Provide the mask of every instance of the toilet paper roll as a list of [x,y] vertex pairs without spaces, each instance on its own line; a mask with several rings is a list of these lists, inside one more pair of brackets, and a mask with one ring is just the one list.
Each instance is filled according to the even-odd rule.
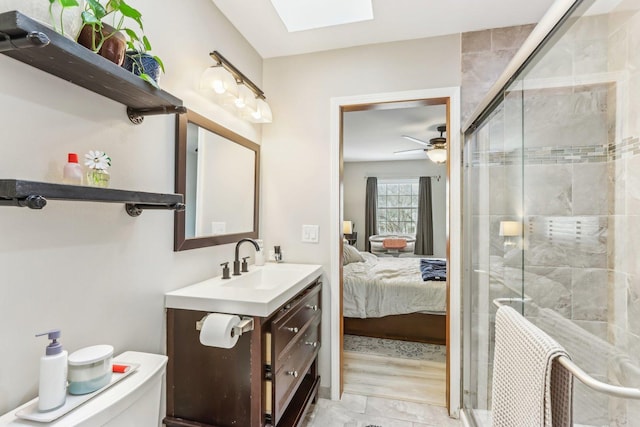
[[211,313],[204,319],[199,338],[202,345],[223,348],[232,348],[238,341],[239,335],[234,333],[233,327],[238,325],[240,322],[240,318],[235,315],[216,313]]

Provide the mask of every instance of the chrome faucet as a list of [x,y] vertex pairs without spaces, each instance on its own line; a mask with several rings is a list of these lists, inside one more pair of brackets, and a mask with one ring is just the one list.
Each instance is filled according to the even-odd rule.
[[[244,242],[249,242],[253,244],[256,250],[256,252],[260,252],[260,247],[257,242],[252,239],[248,238],[243,238],[236,243],[235,250],[235,256],[233,266],[233,275],[236,276],[241,274],[240,272],[239,249],[240,245]],[[242,264],[243,270],[242,268],[243,273],[248,271],[246,257],[245,257]]]

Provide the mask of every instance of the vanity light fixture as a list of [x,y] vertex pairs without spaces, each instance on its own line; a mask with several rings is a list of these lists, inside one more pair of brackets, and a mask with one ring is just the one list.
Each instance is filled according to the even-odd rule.
[[203,73],[200,80],[200,88],[204,91],[213,91],[215,95],[213,96],[231,97],[236,98],[238,95],[238,86],[235,79],[232,74],[220,65],[216,65],[206,69]]
[[272,113],[270,108],[265,99],[264,92],[259,88],[223,56],[218,51],[214,51],[209,55],[216,61],[216,65],[208,68],[201,77],[200,86],[203,91],[213,91],[215,100],[222,105],[227,105],[233,103],[238,113],[244,118],[255,123],[268,123],[272,122]]

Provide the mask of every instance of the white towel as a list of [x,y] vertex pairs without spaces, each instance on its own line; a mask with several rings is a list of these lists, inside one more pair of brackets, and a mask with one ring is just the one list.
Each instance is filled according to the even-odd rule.
[[492,403],[493,427],[572,427],[572,374],[555,360],[560,355],[568,356],[564,349],[554,340],[510,307],[501,306],[496,313],[495,338],[495,352],[493,370]]

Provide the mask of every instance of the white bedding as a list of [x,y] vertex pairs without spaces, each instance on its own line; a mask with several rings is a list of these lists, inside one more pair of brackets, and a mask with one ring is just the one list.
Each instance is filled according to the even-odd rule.
[[343,317],[371,318],[392,315],[419,312],[446,313],[446,281],[423,281],[420,272],[420,258],[410,258],[378,257],[370,253],[362,252],[365,262],[354,262],[343,266],[344,283],[343,292]]

